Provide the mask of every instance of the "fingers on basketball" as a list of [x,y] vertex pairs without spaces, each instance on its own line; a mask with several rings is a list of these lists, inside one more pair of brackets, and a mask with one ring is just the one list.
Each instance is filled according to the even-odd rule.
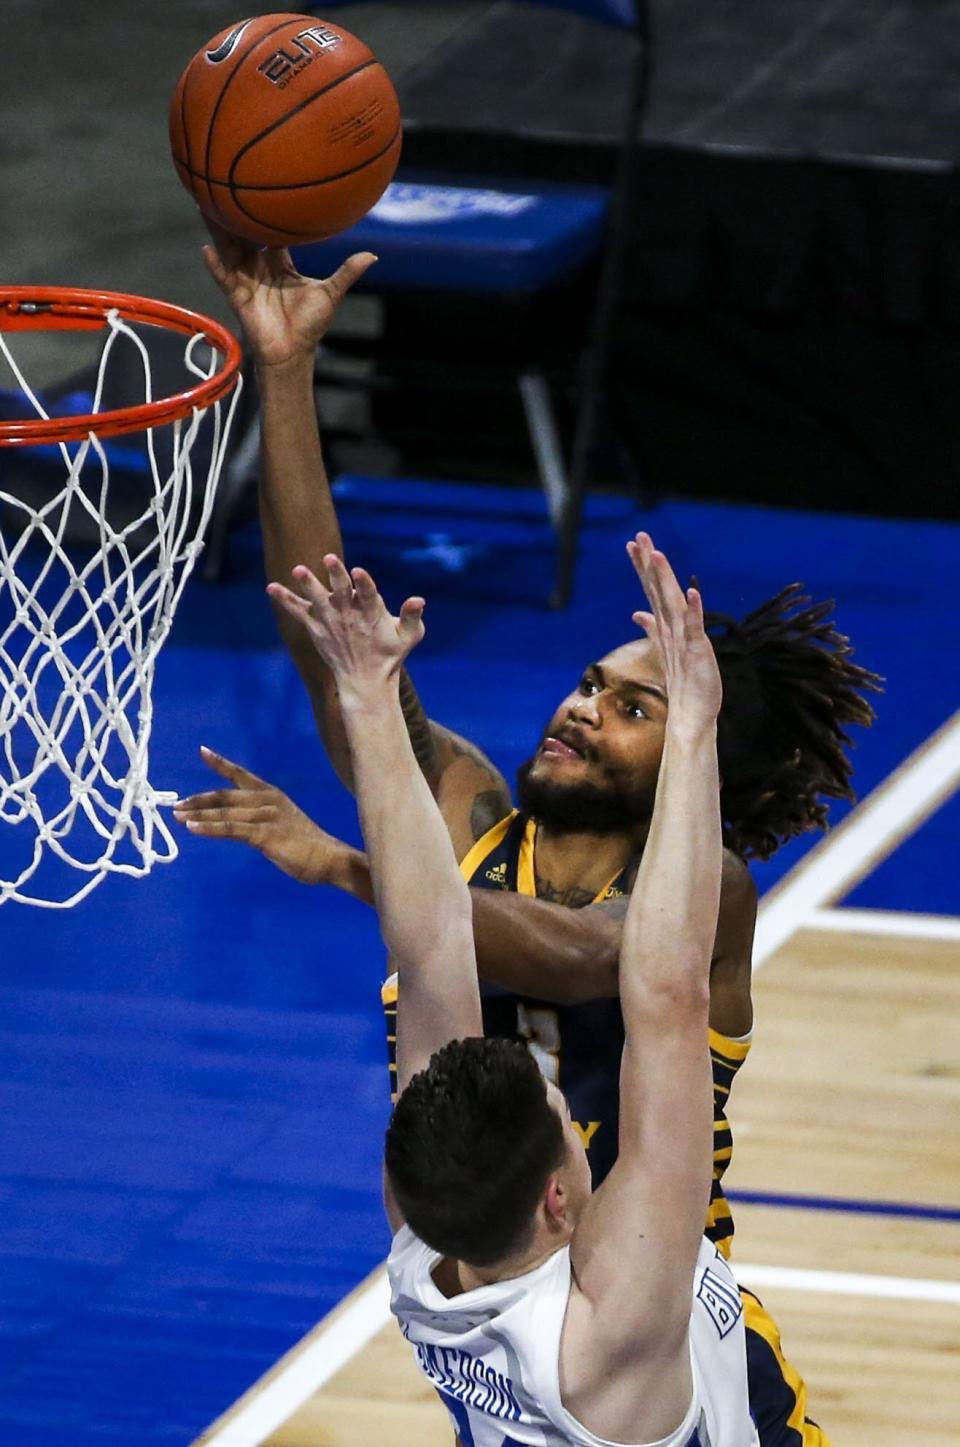
[[215,246],[207,243],[201,247],[202,256],[207,269],[218,286],[223,289],[227,286],[227,270]]

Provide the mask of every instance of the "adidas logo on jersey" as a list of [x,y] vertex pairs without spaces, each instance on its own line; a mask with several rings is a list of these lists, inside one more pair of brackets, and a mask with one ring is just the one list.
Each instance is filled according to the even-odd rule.
[[485,877],[494,883],[504,888],[507,886],[506,875],[506,864],[505,862],[489,868],[485,872]]

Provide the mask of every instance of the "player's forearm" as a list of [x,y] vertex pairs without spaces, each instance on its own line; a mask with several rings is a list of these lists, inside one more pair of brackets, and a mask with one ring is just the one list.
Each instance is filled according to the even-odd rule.
[[[322,456],[313,389],[313,356],[309,354],[278,366],[258,366],[257,377],[260,399],[261,455],[259,502],[266,577],[288,583],[293,566],[304,563],[322,581],[327,580],[322,558],[330,552],[342,557],[342,539]],[[279,629],[301,672],[325,678],[328,671],[300,625],[281,609],[275,608]]]
[[[622,913],[615,914],[610,905],[589,906],[579,910],[507,892],[470,888],[478,974],[489,983],[554,1004],[575,1004],[617,996]],[[368,854],[342,843],[316,880],[371,905],[375,902]],[[626,900],[616,902],[626,909]]]
[[[313,389],[313,356],[309,353],[281,366],[259,366],[257,372],[261,412],[261,460],[259,506],[266,578],[288,583],[293,566],[304,564],[323,582],[328,577],[322,560],[330,552],[343,559],[343,540],[323,459]],[[331,674],[301,625],[279,606],[274,608],[278,629],[309,694],[321,737],[342,783],[353,790],[352,771],[345,744],[339,703]],[[434,788],[438,777],[437,751],[431,725],[406,669],[401,671],[401,702],[417,760]]]
[[[288,584],[293,567],[304,564],[321,580],[327,580],[322,558],[330,553],[343,557],[342,539],[322,455],[313,386],[313,353],[309,352],[281,365],[257,365],[261,429],[259,507],[266,578]],[[300,622],[280,607],[273,607],[280,635],[306,688],[324,747],[343,785],[352,789],[353,783],[335,685],[331,675]]]
[[624,924],[620,969],[620,990],[628,1032],[631,1020],[648,1019],[651,1012],[674,1012],[687,1009],[706,1012],[709,1000],[709,970],[717,924],[722,860],[715,725],[688,735],[668,728],[651,827]]
[[448,970],[447,984],[457,974],[466,947],[474,994],[476,979],[469,894],[458,870],[448,832],[414,756],[393,682],[357,697],[350,695],[344,700],[344,719],[352,755],[358,805],[374,899],[388,952],[396,959],[402,979],[434,972],[440,979]]
[[473,921],[479,976],[494,985],[555,1004],[576,1004],[617,996],[622,919],[614,916],[605,905],[578,909],[497,890],[472,889]]

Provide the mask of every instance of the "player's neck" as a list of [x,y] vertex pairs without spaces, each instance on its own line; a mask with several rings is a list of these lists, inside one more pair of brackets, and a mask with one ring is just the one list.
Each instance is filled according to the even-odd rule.
[[541,824],[537,831],[534,862],[538,897],[574,905],[588,902],[613,879],[642,848],[649,826],[645,823],[632,830],[617,834],[580,832],[572,833],[553,833],[546,824]]
[[449,1257],[445,1258],[434,1268],[432,1275],[434,1283],[448,1299],[460,1294],[500,1281],[511,1280],[534,1271],[568,1243],[565,1239],[555,1239],[546,1244],[538,1240],[527,1252],[506,1259],[488,1268],[479,1268]]

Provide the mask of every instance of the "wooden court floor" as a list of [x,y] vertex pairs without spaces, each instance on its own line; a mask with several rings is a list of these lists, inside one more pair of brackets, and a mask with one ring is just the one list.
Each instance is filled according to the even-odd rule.
[[[819,1207],[741,1203],[735,1210],[737,1233],[734,1255],[744,1286],[753,1286],[780,1325],[786,1355],[807,1381],[808,1409],[838,1447],[956,1447],[960,1417],[960,1221],[883,1211],[883,1203],[960,1208],[960,938],[915,938],[906,915],[903,936],[801,929],[757,977],[755,1044],[730,1100],[736,1147],[728,1180],[734,1192],[815,1198]],[[266,1440],[268,1447],[452,1447],[447,1417],[413,1367],[408,1346],[390,1323]],[[231,1418],[229,1412],[200,1442],[215,1441]],[[862,1209],[837,1209],[830,1199],[861,1203]]]

